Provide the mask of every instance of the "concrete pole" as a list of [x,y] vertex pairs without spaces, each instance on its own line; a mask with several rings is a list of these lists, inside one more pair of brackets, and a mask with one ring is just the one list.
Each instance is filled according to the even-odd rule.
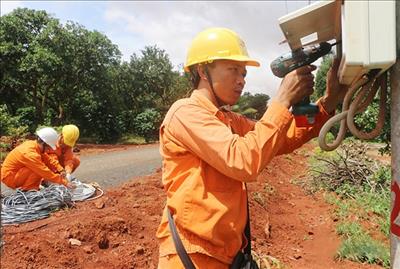
[[396,23],[397,59],[396,63],[391,70],[391,142],[392,150],[391,154],[392,180],[391,191],[392,189],[392,208],[390,220],[391,220],[391,232],[390,236],[391,246],[391,269],[400,269],[400,2],[396,1]]

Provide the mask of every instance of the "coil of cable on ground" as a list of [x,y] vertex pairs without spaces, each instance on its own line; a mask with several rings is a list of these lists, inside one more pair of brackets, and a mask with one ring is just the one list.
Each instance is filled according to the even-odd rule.
[[18,190],[14,193],[6,196],[2,199],[1,220],[1,225],[22,223],[45,218],[49,216],[51,212],[66,206],[73,206],[72,195],[70,191],[66,187],[59,185],[50,185],[50,186],[39,191],[24,191]]
[[[82,183],[75,178],[71,182],[75,185],[75,189],[69,189],[62,185],[56,184],[51,184],[47,187],[43,188],[38,191],[34,190],[30,191],[24,191],[18,190],[14,193],[7,195],[2,199],[1,218],[1,224],[3,225],[23,223],[48,217],[54,211],[64,207],[72,207],[76,201],[92,200],[100,197],[105,193],[97,186],[92,186],[95,184],[90,184]],[[99,194],[93,197],[96,191],[97,189]]]
[[[345,137],[347,129],[356,137],[363,140],[373,139],[381,133],[385,122],[387,87],[387,72],[382,73],[381,75],[377,76],[378,70],[372,70],[372,72],[363,76],[350,87],[344,99],[342,106],[342,112],[337,114],[328,120],[321,129],[318,138],[318,142],[321,149],[327,151],[331,151],[337,148],[341,144]],[[354,122],[355,114],[365,111],[372,102],[379,88],[380,90],[379,111],[377,124],[373,130],[369,132],[365,132],[356,128]],[[332,143],[327,143],[326,138],[328,133],[337,122],[341,122],[338,133],[335,139]]]

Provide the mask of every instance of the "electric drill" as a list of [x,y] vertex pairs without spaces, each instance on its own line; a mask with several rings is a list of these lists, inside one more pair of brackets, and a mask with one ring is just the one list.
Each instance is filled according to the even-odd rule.
[[[317,45],[313,45],[306,48],[301,48],[297,50],[287,53],[279,57],[272,62],[270,66],[273,73],[275,76],[282,78],[287,74],[292,71],[300,67],[311,64],[319,58],[327,54],[331,51],[332,46],[338,44],[338,42],[331,44],[326,42],[322,42]],[[313,125],[315,121],[315,115],[319,112],[319,108],[316,104],[310,103],[310,99],[308,95],[300,102],[292,106],[292,113],[295,117],[296,125],[299,127],[309,127]]]

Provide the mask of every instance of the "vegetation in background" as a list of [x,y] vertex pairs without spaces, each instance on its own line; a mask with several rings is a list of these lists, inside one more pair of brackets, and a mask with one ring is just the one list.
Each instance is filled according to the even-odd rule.
[[[34,133],[38,126],[60,126],[71,123],[78,125],[81,131],[81,138],[99,143],[123,141],[125,137],[144,136],[147,142],[157,140],[159,125],[171,104],[180,98],[187,96],[191,86],[186,74],[182,74],[175,70],[166,52],[156,46],[147,46],[138,54],[132,54],[129,61],[122,61],[119,49],[102,33],[85,29],[82,25],[70,21],[63,25],[58,20],[44,11],[38,11],[25,8],[19,8],[1,17],[0,28],[1,83],[0,88],[0,135],[22,135],[26,133]],[[236,107],[238,111],[252,118],[259,118],[265,109],[269,97],[265,95],[247,93],[241,99],[241,103]]]
[[[189,84],[185,76],[174,70],[167,54],[155,46],[145,47],[140,55],[133,54],[129,62],[121,62],[121,54],[117,47],[104,35],[97,31],[90,31],[76,23],[68,22],[64,25],[44,11],[37,11],[24,8],[19,8],[8,14],[1,17],[0,28],[1,81],[0,91],[1,97],[0,104],[10,119],[0,119],[12,127],[26,126],[30,132],[34,132],[39,125],[59,126],[68,123],[73,123],[79,125],[83,137],[93,137],[99,142],[111,142],[116,141],[125,134],[134,132],[137,128],[142,129],[139,122],[133,123],[137,115],[149,109],[154,109],[163,113],[178,98],[186,93]],[[2,128],[0,133],[10,135],[10,127]],[[19,120],[15,125],[14,117]],[[148,122],[142,124],[147,127]]]
[[311,160],[311,174],[313,178],[307,190],[315,191],[323,189],[329,191],[325,196],[328,203],[335,205],[335,217],[338,221],[337,232],[343,237],[343,241],[337,253],[337,259],[347,259],[359,262],[375,263],[385,267],[390,267],[389,234],[389,221],[391,194],[390,190],[391,178],[391,171],[390,166],[385,166],[367,157],[368,144],[353,140],[349,140],[334,152],[323,152],[318,149]]
[[240,98],[237,104],[232,107],[232,111],[239,113],[248,117],[252,119],[256,120],[260,119],[265,112],[266,111],[268,102],[270,98],[268,95],[264,94],[257,94],[253,95],[249,92],[245,92]]

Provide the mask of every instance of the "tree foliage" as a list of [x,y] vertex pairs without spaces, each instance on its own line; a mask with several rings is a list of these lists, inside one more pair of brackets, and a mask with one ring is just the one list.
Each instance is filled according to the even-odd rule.
[[189,86],[188,79],[175,71],[165,51],[154,46],[145,47],[139,55],[133,54],[129,62],[122,61],[119,49],[104,35],[96,31],[90,31],[75,22],[68,22],[64,25],[60,24],[59,20],[42,11],[19,8],[8,14],[1,17],[0,26],[1,83],[0,88],[0,105],[5,105],[10,118],[19,117],[31,132],[39,125],[62,125],[66,123],[75,123],[80,127],[82,135],[95,138],[100,142],[109,142],[117,140],[122,134],[137,131],[135,120],[138,115],[149,109],[153,109],[162,115],[174,101],[184,95]]
[[267,104],[270,98],[268,95],[264,94],[260,94],[258,93],[254,95],[248,92],[245,92],[240,98],[237,104],[233,106],[232,110],[239,113],[244,115],[252,119],[260,119],[266,110],[267,108]]

